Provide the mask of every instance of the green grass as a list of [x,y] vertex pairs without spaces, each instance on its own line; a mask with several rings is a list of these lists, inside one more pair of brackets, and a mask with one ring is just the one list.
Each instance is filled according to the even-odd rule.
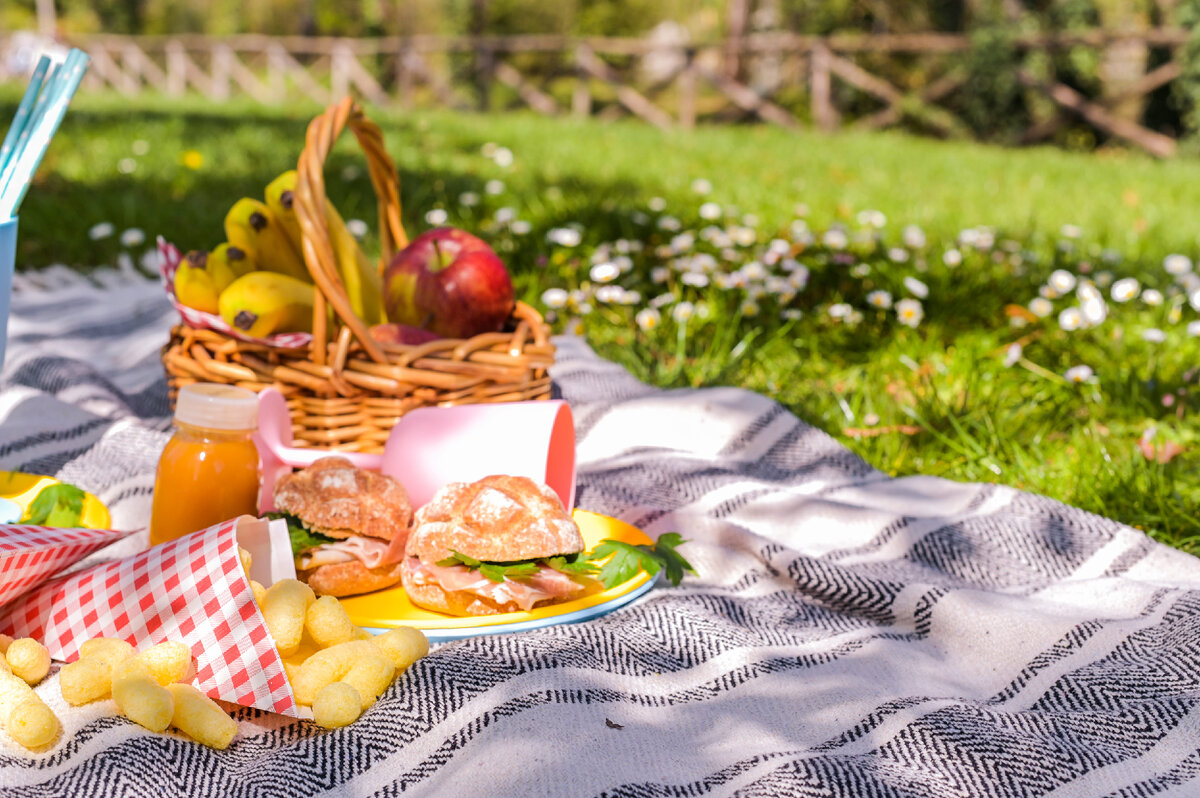
[[[1195,425],[1200,340],[1185,331],[1197,315],[1161,266],[1165,254],[1200,252],[1200,163],[1188,159],[1164,163],[1121,152],[1087,155],[1040,149],[1016,151],[882,134],[790,133],[762,126],[664,132],[639,124],[546,119],[525,114],[483,116],[373,111],[401,173],[405,224],[411,234],[426,228],[425,211],[444,207],[451,223],[482,233],[506,256],[524,298],[537,304],[547,287],[577,289],[595,310],[571,306],[550,313],[558,327],[577,325],[600,352],[659,386],[738,384],[774,397],[887,472],[1000,482],[1039,492],[1133,525],[1185,550],[1200,547],[1200,462]],[[116,236],[92,242],[86,231],[100,221],[165,236],[185,249],[218,244],[223,214],[239,195],[258,195],[270,178],[293,165],[315,107],[271,111],[248,105],[78,97],[22,210],[18,261],[22,268],[61,262],[84,268],[112,263],[122,248]],[[710,200],[723,207],[719,225],[754,227],[757,241],[725,250],[699,239],[693,250],[713,254],[717,277],[763,255],[767,240],[779,235],[799,251],[792,225],[801,202],[816,239],[795,256],[811,272],[807,286],[787,301],[768,293],[747,309],[744,290],[683,285],[680,268],[669,268],[665,284],[651,283],[650,271],[675,259],[658,251],[677,233],[705,228],[699,207]],[[1055,318],[1070,301],[1057,299],[1051,316],[1013,327],[1007,305],[1026,306],[1057,267],[1080,276],[1136,277],[1164,293],[1162,305],[1108,303],[1109,318],[1094,329],[1063,331]],[[374,222],[373,197],[360,156],[347,135],[326,166],[330,194],[346,216]],[[642,295],[633,305],[597,301],[588,271],[592,254],[620,239],[643,242],[616,284]],[[906,297],[905,276],[927,284],[923,321],[912,329],[865,299],[875,289]],[[651,298],[669,290],[708,313],[676,324],[667,305],[659,325],[644,331],[632,320]],[[994,247],[961,247],[964,263],[951,269],[941,259],[963,229],[982,225],[994,230]],[[887,256],[910,223],[922,227],[928,242],[898,264]],[[1165,464],[1146,458],[1138,444],[1152,430],[1154,444],[1173,443],[1183,451]],[[583,237],[575,248],[548,244],[546,232],[575,223]],[[843,225],[852,243],[840,253],[821,244],[821,234],[833,224]],[[489,142],[512,149],[515,160],[507,169],[482,154]],[[1061,375],[1080,363],[1094,368],[1096,381],[1073,385]],[[883,211],[888,225],[877,235],[858,221],[862,210]],[[504,206],[531,227],[524,235],[495,219]],[[829,308],[843,302],[862,316],[852,325],[831,316]],[[10,116],[18,94],[10,87],[0,94],[0,119]],[[1005,366],[1007,346],[1024,343],[1021,360]],[[1165,332],[1161,344],[1142,339],[1147,328]],[[659,227],[664,214],[678,221],[678,232]],[[713,185],[704,197],[692,188],[699,178]],[[1078,225],[1080,238],[1064,238],[1063,225]],[[460,204],[463,192],[478,194],[478,205]],[[487,193],[488,180],[503,181],[501,193]],[[184,163],[190,150],[199,154],[197,169]]]

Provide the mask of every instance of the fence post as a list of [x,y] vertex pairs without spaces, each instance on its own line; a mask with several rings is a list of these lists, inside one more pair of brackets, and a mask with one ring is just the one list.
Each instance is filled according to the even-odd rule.
[[229,46],[222,42],[218,42],[213,45],[211,68],[211,95],[214,100],[228,100],[231,94],[230,85],[233,54]]
[[685,65],[680,74],[680,95],[679,105],[680,125],[685,129],[693,129],[696,121],[696,75],[694,65],[696,47],[688,46],[685,50]]
[[572,98],[572,112],[575,117],[590,117],[592,101],[589,83],[590,77],[582,65],[590,50],[585,43],[579,42],[575,50],[575,83]]
[[180,96],[185,93],[187,80],[186,73],[187,68],[186,57],[182,43],[175,39],[171,39],[165,44],[166,62],[166,81],[167,93],[172,96]]
[[338,41],[333,47],[330,57],[330,77],[332,98],[336,99],[348,95],[350,91],[350,77],[347,59],[355,57],[349,51],[344,41]]
[[811,74],[810,83],[811,107],[813,120],[820,131],[832,132],[838,125],[838,115],[831,98],[831,53],[825,40],[817,39],[812,46],[810,64]]

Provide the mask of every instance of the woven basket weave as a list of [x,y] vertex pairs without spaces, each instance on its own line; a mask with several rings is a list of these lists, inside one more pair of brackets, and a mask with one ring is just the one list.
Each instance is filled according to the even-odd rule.
[[[288,399],[296,445],[347,451],[380,452],[394,423],[409,410],[423,406],[547,399],[550,394],[549,369],[555,353],[547,325],[535,309],[519,301],[504,331],[482,334],[466,339],[441,339],[418,345],[381,344],[371,337],[366,323],[355,314],[340,279],[325,213],[324,163],[339,134],[348,126],[365,154],[379,209],[382,266],[408,241],[402,226],[397,170],[384,148],[381,131],[349,97],[330,107],[310,124],[298,164],[294,206],[302,234],[303,258],[316,286],[312,343],[308,347],[286,348],[238,339],[217,331],[177,325],[162,355],[172,399],[181,386],[195,382],[214,382],[241,385],[257,392],[271,386],[280,390]],[[330,307],[337,319],[329,324]]]

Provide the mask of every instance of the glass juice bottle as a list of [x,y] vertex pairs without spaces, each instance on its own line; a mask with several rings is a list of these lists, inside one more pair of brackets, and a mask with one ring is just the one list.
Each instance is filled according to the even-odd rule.
[[209,383],[183,385],[178,394],[174,418],[175,432],[164,448],[157,467],[150,525],[150,545],[156,545],[244,514],[256,515],[259,484],[259,457],[251,437],[257,426],[257,394],[245,388]]

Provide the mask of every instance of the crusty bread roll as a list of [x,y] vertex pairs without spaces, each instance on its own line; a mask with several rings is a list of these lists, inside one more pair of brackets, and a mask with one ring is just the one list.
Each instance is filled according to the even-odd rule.
[[355,467],[346,457],[330,456],[319,459],[308,468],[285,475],[275,484],[274,499],[277,509],[300,518],[311,529],[329,537],[342,538],[359,535],[390,541],[394,536],[407,530],[412,519],[413,511],[407,492],[397,480],[377,472]]
[[508,562],[573,554],[584,550],[585,544],[579,529],[553,490],[526,477],[492,475],[473,483],[452,483],[444,487],[424,506],[417,511],[406,545],[402,581],[410,600],[416,605],[452,615],[488,615],[520,610],[514,601],[501,601],[467,590],[445,590],[440,584],[417,580],[418,563],[432,565],[451,556],[454,551],[484,562]]
[[313,569],[297,572],[297,577],[308,584],[317,595],[327,595],[342,597],[371,592],[395,585],[401,578],[402,561],[370,570],[360,560],[351,561],[329,564]]
[[[349,559],[329,563],[332,544],[304,550],[297,558],[297,575],[319,595],[350,596],[390,587],[400,581],[401,561],[379,560],[381,549],[401,553],[413,515],[411,503],[403,485],[393,478],[374,471],[357,468],[346,457],[330,456],[319,459],[307,468],[284,476],[275,484],[274,499],[277,510],[296,516],[310,530],[346,543],[336,544],[349,553],[333,555]],[[325,552],[325,562],[315,567],[306,567],[315,552]],[[365,557],[366,548],[374,551],[373,568],[354,556]]]
[[483,561],[510,561],[554,556],[582,551],[585,545],[579,529],[553,490],[526,477],[492,475],[472,483],[450,483],[439,490],[432,499],[417,512],[407,547],[407,554],[432,562],[445,558],[453,550]]

